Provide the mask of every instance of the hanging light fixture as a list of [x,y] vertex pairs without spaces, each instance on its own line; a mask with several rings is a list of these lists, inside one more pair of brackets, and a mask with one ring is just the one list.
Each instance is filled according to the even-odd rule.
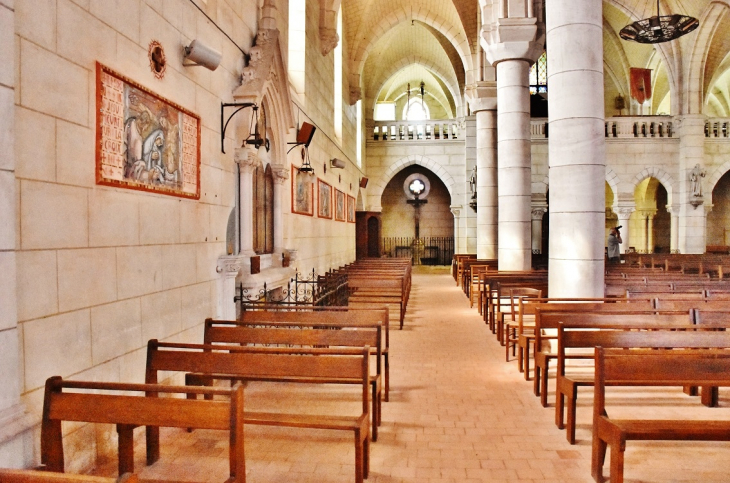
[[680,37],[696,29],[699,25],[699,21],[693,17],[679,14],[667,15],[660,15],[659,10],[659,0],[657,0],[657,15],[646,19],[638,20],[624,27],[619,34],[622,39],[643,43],[660,43],[670,41]]

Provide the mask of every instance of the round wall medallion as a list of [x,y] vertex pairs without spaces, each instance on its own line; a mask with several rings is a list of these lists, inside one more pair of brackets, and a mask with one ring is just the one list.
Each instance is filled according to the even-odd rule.
[[150,42],[148,50],[148,56],[150,63],[151,70],[157,79],[163,79],[166,69],[166,57],[163,48],[159,42],[155,40]]
[[405,194],[408,199],[414,199],[417,194],[420,200],[426,198],[430,191],[430,182],[426,176],[420,173],[415,173],[408,176],[405,181],[403,187]]

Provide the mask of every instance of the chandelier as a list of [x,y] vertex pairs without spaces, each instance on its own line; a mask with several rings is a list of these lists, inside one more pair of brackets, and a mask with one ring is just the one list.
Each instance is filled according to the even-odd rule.
[[660,43],[670,41],[680,37],[696,29],[699,25],[699,21],[694,17],[677,14],[660,16],[659,11],[659,0],[657,0],[657,15],[649,18],[638,20],[624,27],[619,33],[621,38],[625,40],[635,41],[641,43]]

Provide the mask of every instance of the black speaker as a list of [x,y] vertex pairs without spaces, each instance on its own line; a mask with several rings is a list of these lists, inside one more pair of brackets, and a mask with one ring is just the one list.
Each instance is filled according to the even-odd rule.
[[304,144],[307,148],[311,142],[316,129],[314,125],[304,122],[298,132],[296,142],[298,144]]
[[360,188],[366,188],[369,180],[365,177],[362,177],[360,181]]

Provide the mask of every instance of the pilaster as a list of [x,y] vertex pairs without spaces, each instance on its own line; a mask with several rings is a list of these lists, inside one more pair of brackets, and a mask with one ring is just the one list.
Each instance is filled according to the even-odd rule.
[[612,209],[618,217],[618,226],[621,226],[621,233],[622,243],[620,246],[620,253],[627,253],[630,243],[631,232],[629,222],[631,215],[635,210],[635,203],[622,203]]
[[255,254],[253,248],[253,216],[252,212],[253,190],[253,172],[258,164],[257,151],[251,147],[244,147],[235,149],[234,159],[239,165],[240,181],[239,179],[240,193],[239,205],[240,207],[240,219],[241,255],[252,256]]
[[274,167],[272,170],[274,185],[274,253],[278,254],[284,251],[283,243],[284,237],[283,231],[284,227],[283,218],[284,209],[283,204],[285,186],[290,177],[290,170],[284,167]]
[[704,253],[706,246],[706,218],[705,211],[701,207],[704,203],[703,190],[702,190],[704,167],[704,153],[705,137],[704,133],[705,119],[704,115],[685,115],[679,121],[680,148],[679,153],[679,193],[680,209],[678,231],[678,248],[681,253],[694,254]]

